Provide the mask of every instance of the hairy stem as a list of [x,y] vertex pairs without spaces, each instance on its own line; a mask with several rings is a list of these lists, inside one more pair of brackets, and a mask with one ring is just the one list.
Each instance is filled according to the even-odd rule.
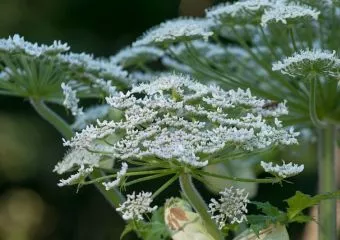
[[[333,192],[336,191],[336,170],[335,165],[336,159],[336,155],[335,151],[336,147],[336,128],[333,124],[326,127],[318,130],[318,175],[319,193]],[[333,200],[326,200],[321,202],[319,206],[319,218],[318,222],[319,230],[319,239],[336,240],[337,229],[336,226],[336,200],[332,199]]]
[[199,193],[198,192],[192,182],[192,179],[190,175],[186,173],[182,173],[179,178],[181,188],[186,197],[197,213],[199,213],[207,229],[207,230],[212,237],[217,240],[222,240],[223,238],[215,223],[211,218],[210,214],[208,213],[208,209],[206,204]]

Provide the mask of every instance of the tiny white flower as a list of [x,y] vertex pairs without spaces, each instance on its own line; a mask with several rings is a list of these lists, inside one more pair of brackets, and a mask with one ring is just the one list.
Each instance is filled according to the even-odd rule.
[[137,220],[135,221],[143,220],[143,214],[151,213],[157,209],[157,206],[151,207],[150,206],[153,200],[151,199],[152,193],[150,192],[145,192],[143,191],[137,194],[134,192],[130,194],[127,195],[127,199],[124,203],[120,204],[119,208],[116,209],[117,211],[122,213],[122,216],[124,220]]
[[277,4],[275,7],[265,11],[265,12],[262,16],[261,21],[261,25],[264,26],[271,22],[281,22],[285,24],[290,21],[299,19],[306,18],[318,19],[320,12],[308,6],[290,4],[290,5],[281,4]]
[[207,25],[204,20],[187,18],[179,18],[181,19],[170,20],[163,23],[158,26],[153,28],[148,31],[139,39],[133,43],[133,46],[137,46],[154,44],[158,44],[168,42],[173,42],[179,39],[189,39],[189,40],[198,38],[202,38],[206,40],[213,34],[212,32],[207,30]]
[[83,114],[82,108],[79,108],[78,105],[79,100],[76,95],[77,91],[72,89],[72,87],[68,84],[63,83],[62,82],[61,87],[63,91],[64,97],[63,105],[68,109],[71,110],[72,115],[76,116],[79,115]]
[[69,178],[65,179],[61,179],[58,185],[60,187],[73,184],[74,183],[80,179],[80,178],[85,177],[91,173],[92,173],[94,169],[91,167],[85,168],[83,164],[78,170],[78,172],[70,176]]
[[247,209],[247,205],[249,202],[248,197],[248,193],[244,193],[244,189],[239,189],[232,187],[228,188],[225,188],[225,190],[220,192],[221,198],[220,196],[219,200],[211,199],[211,203],[209,203],[209,213],[211,213],[211,218],[215,220],[218,225],[219,229],[222,229],[226,224],[226,222],[230,222],[231,224],[236,223],[241,223],[244,221],[248,221],[245,214],[249,211]]
[[103,185],[104,185],[106,190],[109,190],[119,185],[123,176],[124,177],[125,173],[126,174],[128,168],[128,164],[125,162],[123,162],[120,170],[117,174],[117,176],[115,180],[113,181],[108,182],[104,182]]
[[287,164],[284,161],[283,164],[281,166],[277,164],[275,165],[271,162],[268,163],[261,161],[261,166],[263,167],[264,171],[280,177],[285,178],[289,177],[294,176],[300,173],[304,170],[304,166],[303,164],[301,165],[291,163]]
[[115,55],[110,58],[111,62],[122,65],[122,66],[127,67],[136,63],[139,64],[148,61],[152,61],[156,60],[164,55],[164,51],[155,47],[147,46],[137,46],[135,47],[129,47],[124,49],[120,51]]

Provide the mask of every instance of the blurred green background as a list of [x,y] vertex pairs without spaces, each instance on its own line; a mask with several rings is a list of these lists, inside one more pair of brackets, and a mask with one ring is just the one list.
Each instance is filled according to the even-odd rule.
[[[60,134],[36,114],[25,99],[11,98],[0,96],[0,240],[38,240],[42,239],[57,240],[113,240],[118,239],[124,227],[123,222],[96,189],[92,186],[83,187],[77,194],[75,188],[69,187],[57,188],[58,176],[52,172],[54,165],[65,155]],[[147,29],[167,19],[175,18],[180,15],[189,16],[198,16],[202,14],[204,8],[212,4],[213,0],[124,0],[120,1],[100,0],[0,0],[0,38],[6,38],[10,35],[18,33],[30,41],[42,43],[50,43],[54,40],[61,40],[69,43],[72,51],[92,53],[96,56],[111,56],[121,48],[131,43]],[[276,186],[260,186],[258,200],[269,200],[279,206],[283,206],[282,199],[289,198],[297,188],[307,193],[314,193],[316,189],[315,171],[311,170],[294,179],[296,185],[287,185],[283,188]],[[289,229],[294,239],[299,239],[302,231],[301,226],[297,225]],[[315,166],[312,158],[308,157],[314,154],[313,147],[304,149],[304,153],[309,161],[310,166]],[[292,156],[297,149],[292,149],[284,155]],[[178,188],[174,187],[173,192],[167,195],[178,195]],[[61,108],[56,110],[65,115],[65,110]],[[296,161],[302,158],[298,156],[291,160]],[[129,239],[136,239],[132,234]],[[206,195],[207,191],[200,186]]]

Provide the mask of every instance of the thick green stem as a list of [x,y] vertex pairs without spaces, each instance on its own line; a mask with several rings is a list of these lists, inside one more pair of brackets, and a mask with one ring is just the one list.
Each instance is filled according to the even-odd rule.
[[38,113],[39,113],[41,117],[51,124],[62,134],[64,138],[69,139],[73,136],[73,132],[68,123],[67,123],[47,106],[45,104],[42,100],[38,100],[30,98],[30,102],[31,104]]
[[319,128],[323,128],[325,125],[319,118],[317,113],[316,102],[316,88],[317,78],[313,77],[310,81],[310,85],[309,108],[310,116],[311,120],[315,127]]
[[[336,128],[333,124],[318,130],[318,173],[319,177],[318,181],[319,185],[319,193],[333,192],[336,191],[336,170],[335,165],[336,159],[336,155],[335,151],[336,147]],[[325,200],[320,203],[319,208],[319,240],[336,240],[337,231],[336,226],[336,200]]]
[[212,237],[217,240],[222,240],[223,238],[215,223],[211,218],[211,216],[208,212],[208,209],[206,204],[199,193],[198,192],[192,182],[192,179],[190,175],[186,173],[182,173],[179,178],[180,182],[181,188],[186,197],[197,213],[199,213],[207,229],[207,230]]
[[[71,128],[67,122],[66,122],[59,116],[54,112],[47,106],[45,104],[42,100],[32,99],[31,97],[30,102],[31,104],[34,108],[41,116],[41,117],[47,121],[52,125],[62,134],[64,138],[69,139],[73,136],[73,133]],[[110,204],[116,208],[120,206],[118,205],[124,201],[125,201],[125,199],[117,189],[113,189],[109,191],[106,191],[104,186],[100,183],[94,183],[97,188],[104,196],[109,202]],[[102,177],[101,173],[99,172],[93,172],[89,178],[93,179],[97,177]]]

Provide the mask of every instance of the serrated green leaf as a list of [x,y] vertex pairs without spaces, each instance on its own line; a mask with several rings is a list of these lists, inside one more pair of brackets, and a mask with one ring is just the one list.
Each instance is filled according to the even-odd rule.
[[335,192],[331,193],[321,194],[311,197],[311,196],[298,191],[297,191],[295,195],[284,201],[286,201],[288,205],[287,212],[288,217],[290,222],[292,222],[296,221],[296,217],[305,209],[311,207],[320,203],[320,201],[330,199],[339,198],[340,196],[340,191]]

